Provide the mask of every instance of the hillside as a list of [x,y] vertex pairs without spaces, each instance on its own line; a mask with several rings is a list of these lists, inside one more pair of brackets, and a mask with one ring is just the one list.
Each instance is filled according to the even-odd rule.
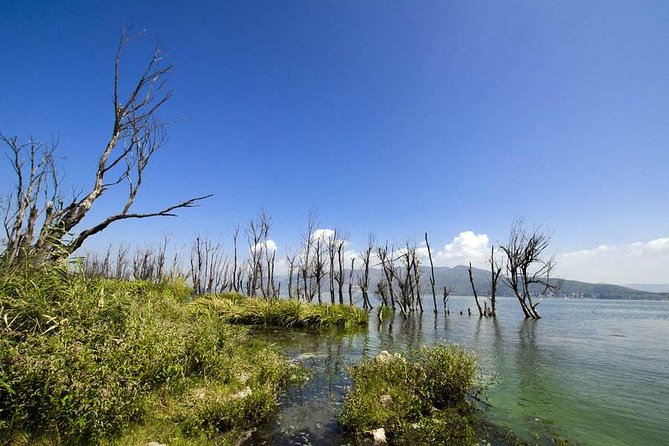
[[[662,300],[669,300],[669,293],[656,293],[610,284],[597,284],[565,279],[551,279],[551,283],[557,283],[559,287],[558,291],[554,293],[554,297],[613,299]],[[438,295],[442,296],[444,286],[451,290],[451,295],[472,295],[467,266],[461,265],[453,267],[435,267],[435,287]],[[481,295],[487,295],[490,290],[490,271],[474,268],[473,273],[474,281],[477,291]],[[425,291],[430,291],[429,281],[430,271],[429,267],[422,267],[421,288]],[[383,275],[381,269],[371,269],[370,274],[370,289],[373,290],[376,283],[382,279]],[[498,296],[513,296],[512,290],[500,279],[498,286]],[[328,285],[327,278],[324,278],[322,288],[325,295],[328,291]],[[540,293],[542,287],[533,287],[533,292]],[[285,277],[280,279],[285,283]]]

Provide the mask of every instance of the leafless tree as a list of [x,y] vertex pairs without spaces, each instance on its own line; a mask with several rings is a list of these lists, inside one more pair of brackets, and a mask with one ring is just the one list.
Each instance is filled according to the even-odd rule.
[[239,226],[237,225],[233,232],[233,255],[232,276],[231,285],[234,292],[240,292],[240,286],[238,278],[238,246]]
[[293,297],[293,277],[295,272],[297,256],[294,254],[287,254],[286,259],[288,267],[288,297],[291,298]]
[[548,292],[557,289],[557,285],[551,282],[550,278],[555,261],[551,258],[545,260],[543,256],[550,243],[551,235],[538,229],[530,231],[526,229],[522,220],[513,222],[510,232],[508,244],[500,246],[506,257],[506,268],[505,281],[512,289],[526,318],[537,319],[541,317],[536,308],[542,301],[533,302],[531,286],[538,286],[541,290],[538,294],[542,296]]
[[191,277],[194,293],[198,295],[223,292],[227,288],[228,284],[225,278],[227,267],[227,262],[221,244],[210,239],[201,237],[197,237],[193,244],[190,257]]
[[[425,232],[425,239],[426,247],[428,252],[428,256],[430,263],[430,269],[431,273],[430,278],[430,282],[432,293],[433,299],[434,313],[438,313],[436,299],[435,285],[434,266],[432,257],[431,250],[428,239],[428,234],[429,233]],[[444,303],[445,305],[445,298]],[[445,307],[444,310],[445,312]]]
[[[306,233],[304,235],[304,245],[303,252],[298,270],[301,276],[303,287],[304,296],[306,301],[311,301],[313,298],[315,290],[311,283],[311,257],[310,257],[314,240],[314,234],[316,227],[317,218],[315,212],[311,211],[309,214]],[[298,286],[298,299],[299,297],[299,284]]]
[[365,250],[360,253],[362,264],[362,268],[360,274],[358,274],[357,279],[358,285],[362,294],[363,300],[363,307],[366,309],[373,309],[369,297],[369,282],[370,278],[369,274],[371,255],[374,250],[374,238],[371,233],[368,237],[368,241]]
[[328,237],[326,241],[326,245],[329,262],[329,266],[328,277],[330,297],[331,304],[335,304],[335,274],[336,276],[335,267],[335,263],[337,255],[337,244],[338,234],[336,228],[332,234]]
[[246,232],[247,241],[249,248],[250,257],[249,262],[250,285],[248,295],[255,296],[258,289],[266,296],[266,289],[264,286],[264,279],[263,274],[265,270],[264,258],[267,256],[268,250],[267,243],[271,220],[265,210],[261,210],[259,216],[249,222]]
[[498,282],[503,268],[499,266],[495,258],[495,248],[496,247],[492,246],[490,255],[489,262],[491,273],[491,287],[490,291],[491,311],[491,316],[496,318],[496,296],[498,288]]
[[351,257],[351,264],[349,272],[348,289],[349,303],[350,305],[354,305],[353,296],[353,288],[354,278],[353,280],[355,265],[355,257]]
[[[165,144],[165,125],[158,117],[159,110],[172,97],[172,92],[165,89],[166,79],[174,66],[163,64],[163,53],[156,49],[139,78],[124,99],[119,87],[121,56],[128,41],[128,34],[122,33],[115,58],[113,82],[113,120],[110,136],[100,153],[91,187],[84,192],[76,194],[67,203],[61,192],[61,178],[56,168],[53,155],[56,145],[46,145],[30,140],[26,143],[19,142],[18,138],[0,134],[0,140],[8,149],[16,180],[10,198],[3,203],[4,224],[6,241],[2,259],[10,263],[29,257],[36,262],[66,258],[81,246],[87,238],[100,232],[117,221],[162,216],[175,216],[178,209],[192,207],[211,195],[192,198],[157,211],[147,212],[130,212],[143,183],[144,172],[153,156]],[[128,186],[126,199],[117,212],[83,229],[78,229],[96,201],[108,191],[124,183]]]
[[381,264],[383,272],[384,272],[386,287],[385,287],[390,299],[391,308],[396,310],[396,301],[393,286],[395,271],[394,260],[392,256],[393,249],[389,247],[387,241],[384,246],[377,247],[377,255]]
[[479,312],[479,316],[483,318],[484,314],[478,299],[478,294],[475,285],[473,277],[472,266],[471,262],[469,262],[468,270],[469,278],[470,283],[476,304]]
[[344,268],[344,249],[346,241],[345,242],[345,236],[340,239],[336,241],[337,259],[337,268],[335,274],[334,279],[337,283],[338,296],[340,305],[343,305],[344,301],[343,294],[343,288],[345,279]]
[[324,241],[322,237],[318,237],[315,241],[313,257],[313,273],[316,284],[318,300],[318,303],[321,304],[322,302],[321,286],[323,277],[325,276],[325,250]]

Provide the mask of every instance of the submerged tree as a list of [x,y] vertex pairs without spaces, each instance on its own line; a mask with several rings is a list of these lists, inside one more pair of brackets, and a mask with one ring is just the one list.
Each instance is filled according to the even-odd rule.
[[554,264],[553,258],[545,259],[544,254],[550,243],[551,235],[536,229],[528,231],[522,221],[515,221],[512,226],[507,244],[499,246],[506,256],[506,268],[505,281],[513,291],[518,300],[525,317],[536,319],[541,317],[536,308],[541,301],[533,302],[532,290],[539,290],[536,295],[543,296],[549,292],[557,289],[557,285],[550,278]]
[[[165,90],[166,80],[174,65],[164,65],[162,52],[157,48],[127,96],[123,97],[119,87],[121,55],[128,41],[127,33],[122,33],[114,62],[113,91],[113,117],[110,135],[99,155],[91,187],[67,200],[61,190],[62,179],[54,160],[55,144],[49,145],[30,140],[21,143],[16,136],[0,135],[0,139],[9,150],[9,157],[15,176],[15,183],[9,195],[2,203],[5,236],[2,258],[8,265],[29,258],[37,262],[66,258],[81,246],[87,238],[102,231],[117,221],[162,216],[175,216],[176,210],[193,206],[210,195],[192,198],[156,211],[146,212],[130,212],[143,182],[144,173],[154,154],[164,145],[166,138],[165,125],[158,117],[159,110],[172,96],[172,91]],[[125,201],[117,212],[87,227],[80,229],[82,223],[96,201],[111,189],[115,189],[124,183],[127,188]]]

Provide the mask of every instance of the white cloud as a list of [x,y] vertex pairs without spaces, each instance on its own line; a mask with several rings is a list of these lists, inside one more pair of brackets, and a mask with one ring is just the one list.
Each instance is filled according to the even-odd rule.
[[[474,266],[485,267],[490,250],[489,237],[485,234],[477,234],[472,231],[464,231],[454,238],[452,242],[446,245],[440,250],[433,254],[433,259],[436,266],[449,266],[466,265],[471,261]],[[427,255],[427,248],[420,248],[420,254]]]
[[325,228],[321,228],[314,230],[311,237],[313,241],[320,240],[326,240],[334,236],[335,235],[335,231],[331,229]]
[[624,245],[602,245],[592,249],[581,250],[557,256],[557,272],[562,278],[594,282],[603,282],[621,284],[638,282],[655,283],[669,283],[669,238],[661,238],[645,242],[637,242]]
[[271,239],[267,239],[266,241],[257,243],[252,249],[254,251],[258,250],[273,251],[277,251],[277,246],[276,242]]

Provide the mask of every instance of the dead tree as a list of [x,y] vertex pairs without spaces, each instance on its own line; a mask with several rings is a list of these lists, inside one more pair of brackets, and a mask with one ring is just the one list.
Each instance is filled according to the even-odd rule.
[[[314,239],[314,233],[316,225],[316,215],[314,212],[310,212],[307,225],[307,230],[304,236],[304,246],[302,258],[298,269],[302,279],[304,296],[306,301],[312,301],[314,293],[313,287],[311,284],[311,280],[310,270],[311,272],[310,256]],[[298,299],[299,297],[299,284],[298,286]]]
[[491,309],[491,316],[496,318],[496,297],[498,286],[498,282],[503,268],[498,265],[495,259],[495,246],[491,247],[491,252],[489,260],[489,263],[491,271],[491,287],[490,291]]
[[368,237],[367,247],[360,254],[361,260],[363,264],[361,272],[358,274],[357,279],[358,285],[362,294],[363,302],[363,307],[366,309],[373,309],[369,297],[369,278],[370,280],[369,272],[371,255],[374,250],[374,237],[370,234]]
[[478,299],[478,296],[476,288],[474,282],[473,278],[472,265],[470,261],[469,264],[468,271],[469,275],[469,279],[473,294],[474,294],[474,298],[479,312],[479,316],[483,318],[484,314]]
[[255,296],[259,287],[261,292],[266,298],[266,289],[264,286],[264,280],[263,273],[265,269],[264,267],[263,260],[267,252],[267,245],[268,235],[271,224],[271,220],[266,211],[262,210],[256,219],[250,221],[247,228],[246,233],[250,256],[249,261],[250,286],[249,290],[250,292],[249,296]]
[[[139,77],[124,99],[120,90],[120,65],[122,53],[128,41],[128,36],[122,32],[115,59],[113,82],[113,119],[110,135],[99,156],[91,187],[66,201],[60,190],[61,181],[53,157],[55,145],[46,145],[30,140],[26,143],[19,142],[18,138],[0,134],[0,140],[8,147],[10,160],[16,177],[13,191],[3,205],[5,236],[5,245],[2,259],[9,264],[28,258],[37,263],[49,260],[63,260],[80,247],[86,239],[104,230],[117,221],[163,216],[176,216],[175,211],[194,206],[211,195],[192,198],[157,211],[147,212],[131,212],[133,205],[143,183],[144,173],[155,153],[164,145],[166,136],[165,125],[158,117],[159,110],[172,97],[172,92],[165,89],[166,79],[174,66],[163,64],[163,53],[157,48]],[[128,187],[125,201],[117,212],[95,223],[81,229],[85,218],[97,200],[110,190],[125,183]]]
[[420,312],[423,313],[423,308],[421,292],[421,285],[420,281],[421,275],[420,259],[418,255],[415,246],[412,250],[413,281],[415,288],[415,297],[419,307]]
[[344,301],[343,295],[344,277],[344,257],[345,237],[336,242],[337,254],[337,268],[336,273],[334,278],[337,283],[338,296],[340,305],[343,305]]
[[396,301],[393,286],[395,271],[394,263],[392,257],[392,252],[387,243],[383,246],[377,247],[377,255],[380,261],[385,278],[385,282],[387,286],[387,290],[390,300],[391,307],[394,311],[396,308]]
[[197,236],[192,246],[190,259],[191,277],[194,294],[199,295],[223,292],[226,287],[225,273],[227,261],[226,261],[221,244],[210,239]]
[[233,254],[232,277],[231,283],[233,292],[239,292],[240,290],[239,284],[237,279],[238,267],[238,246],[239,226],[237,225],[233,232]]
[[[435,285],[434,266],[431,253],[431,250],[428,239],[428,234],[429,233],[425,232],[425,241],[428,253],[428,257],[430,262],[430,272],[431,270],[430,282],[432,293],[433,299],[434,313],[437,313],[437,307],[436,298]],[[445,298],[444,300],[444,306],[445,304]],[[446,311],[445,309],[444,307],[444,311]]]
[[351,257],[351,264],[349,272],[348,287],[349,304],[354,306],[353,295],[353,279],[355,264],[355,257]]
[[313,259],[313,270],[314,278],[316,282],[316,286],[318,299],[318,303],[322,305],[322,301],[321,286],[322,280],[325,275],[325,249],[323,245],[323,239],[320,237],[315,240]]
[[297,256],[293,254],[287,254],[286,259],[288,267],[288,297],[291,298],[293,297],[293,276],[295,271]]
[[330,297],[331,304],[335,304],[335,263],[337,252],[337,230],[335,229],[333,233],[327,238],[326,243],[327,250],[329,262],[329,268],[328,277]]
[[536,308],[542,301],[533,302],[532,292],[531,288],[538,287],[542,290],[537,294],[544,296],[547,292],[557,290],[557,285],[549,280],[554,264],[554,259],[544,259],[543,254],[550,244],[551,236],[537,229],[528,232],[522,221],[517,221],[512,224],[508,244],[500,246],[506,257],[506,268],[505,281],[514,293],[526,318],[537,319],[541,317]]

